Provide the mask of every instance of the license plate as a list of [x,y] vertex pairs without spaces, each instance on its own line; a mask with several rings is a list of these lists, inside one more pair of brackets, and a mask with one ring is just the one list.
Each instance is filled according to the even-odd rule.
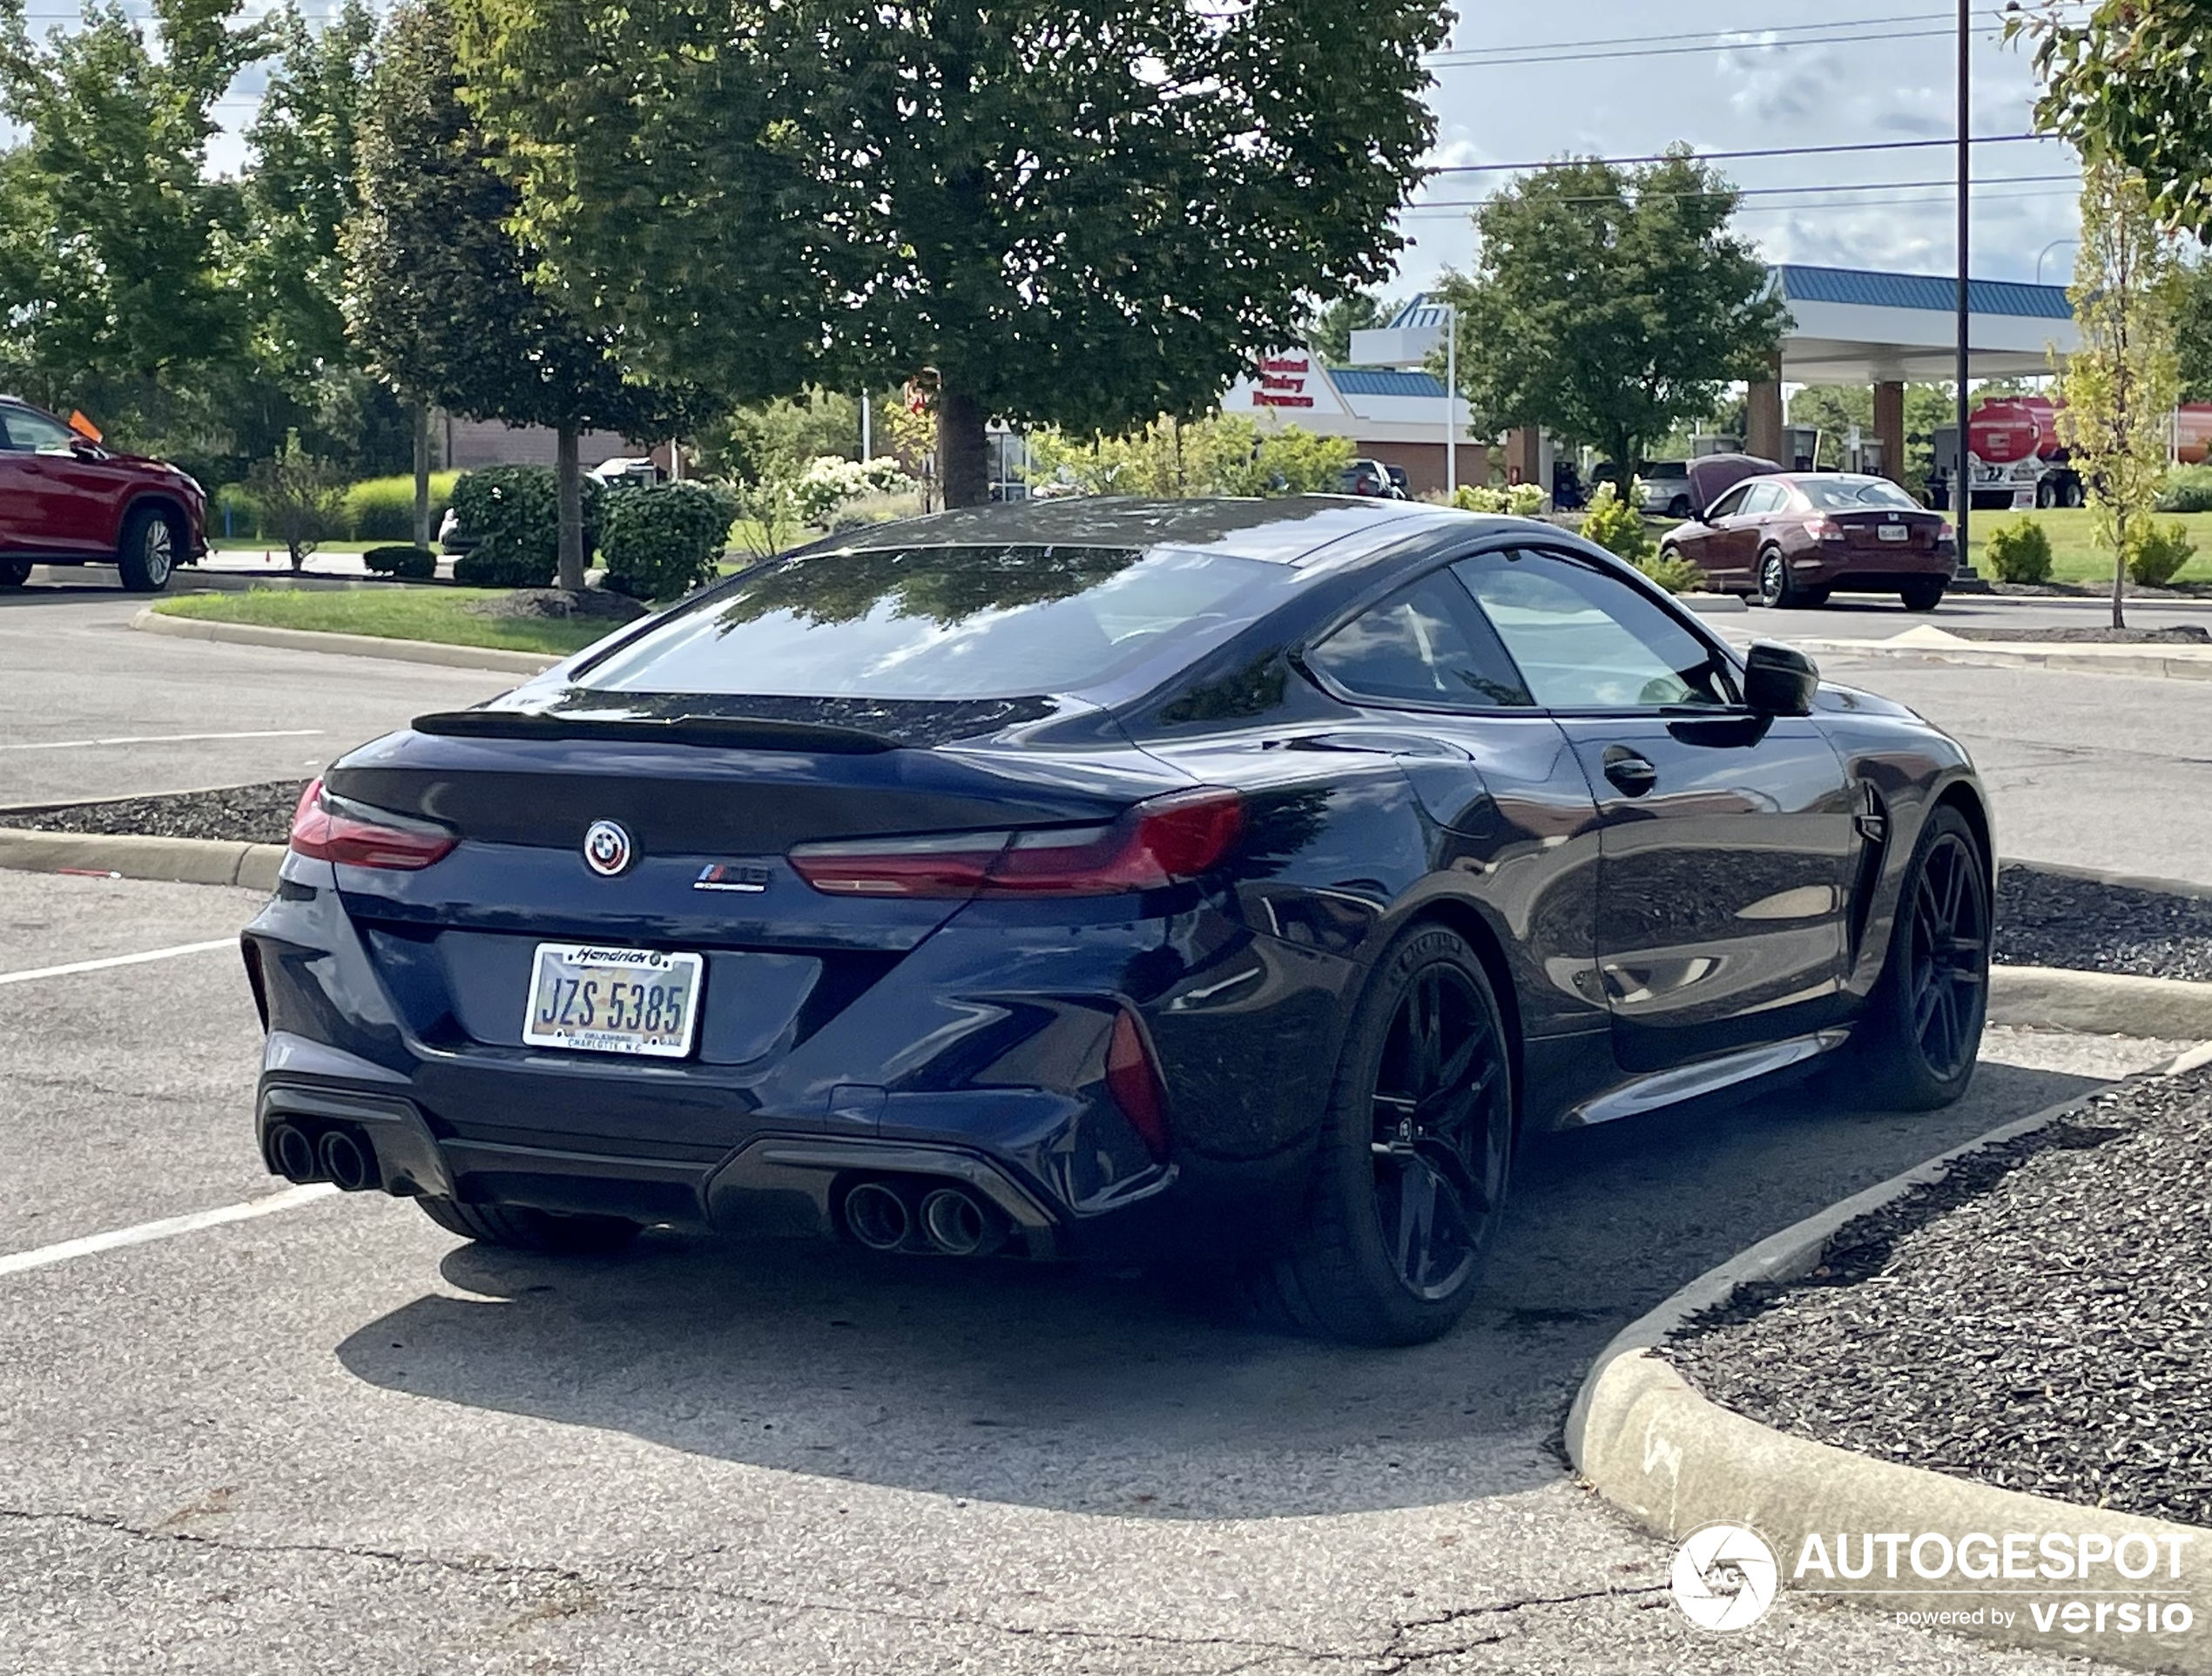
[[1910,540],[1912,532],[1908,526],[1896,525],[1884,525],[1879,527],[1878,533],[1880,539],[1886,542],[1904,542]]
[[536,948],[523,1040],[528,1044],[594,1052],[669,1058],[685,1058],[692,1049],[704,961],[701,955],[603,946],[546,943]]

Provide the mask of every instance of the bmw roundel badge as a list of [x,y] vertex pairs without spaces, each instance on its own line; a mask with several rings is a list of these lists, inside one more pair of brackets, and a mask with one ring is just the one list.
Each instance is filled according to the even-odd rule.
[[627,870],[634,857],[633,845],[628,832],[620,825],[611,821],[602,820],[594,821],[585,834],[583,848],[583,859],[590,868],[602,877],[614,877]]

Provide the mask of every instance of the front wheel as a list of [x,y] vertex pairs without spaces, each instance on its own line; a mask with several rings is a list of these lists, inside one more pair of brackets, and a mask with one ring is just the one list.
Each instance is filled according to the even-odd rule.
[[1758,595],[1762,604],[1775,610],[1794,608],[1802,604],[1801,594],[1791,575],[1786,559],[1779,549],[1768,549],[1761,557],[1758,575]]
[[15,589],[22,587],[27,581],[33,565],[32,561],[23,558],[0,558],[0,589]]
[[134,510],[126,522],[117,558],[122,584],[129,591],[158,592],[167,587],[185,539],[181,522],[174,512],[165,507],[151,506]]
[[441,1227],[482,1243],[514,1249],[552,1254],[585,1255],[610,1254],[625,1247],[640,1232],[640,1224],[624,1218],[585,1214],[561,1214],[527,1206],[475,1205],[438,1197],[421,1197],[415,1200],[425,1214]]
[[1911,585],[1899,591],[1902,602],[1907,611],[1921,613],[1932,612],[1939,605],[1946,591],[1946,585],[1940,580]]
[[1973,829],[1958,809],[1946,806],[1929,817],[1905,875],[1887,962],[1851,1044],[1864,1075],[1859,1081],[1876,1104],[1891,1109],[1927,1110],[1952,1104],[1963,1096],[1971,1082],[1986,1015],[1992,915],[1987,868]]
[[1303,1223],[1290,1250],[1257,1267],[1249,1277],[1250,1294],[1264,1312],[1313,1332],[1351,1342],[1399,1346],[1433,1340],[1455,1324],[1472,1299],[1483,1254],[1501,1216],[1515,1136],[1510,1053],[1501,1014],[1480,958],[1457,932],[1430,924],[1411,929],[1379,961],[1352,1022],[1329,1102]]

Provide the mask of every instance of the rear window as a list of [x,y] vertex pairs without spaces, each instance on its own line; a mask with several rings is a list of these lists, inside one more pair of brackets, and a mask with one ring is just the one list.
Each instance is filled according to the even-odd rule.
[[1266,561],[1169,548],[1147,551],[1069,546],[966,546],[825,553],[792,559],[701,598],[580,675],[573,685],[600,691],[925,699],[1004,698],[1071,692],[1100,683],[1178,645],[1195,652],[1240,628],[1272,593],[1294,585],[1294,572]]
[[1797,485],[1816,509],[1824,510],[1922,510],[1918,502],[1896,484],[1879,479],[1800,479]]

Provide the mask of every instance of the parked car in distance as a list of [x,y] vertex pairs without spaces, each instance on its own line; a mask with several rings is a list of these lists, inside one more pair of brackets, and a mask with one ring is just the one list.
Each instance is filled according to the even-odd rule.
[[606,460],[593,467],[585,474],[607,488],[650,486],[665,480],[666,475],[651,457],[617,457]]
[[1341,474],[1341,493],[1367,498],[1396,499],[1404,497],[1394,483],[1389,468],[1381,462],[1368,458],[1355,459]]
[[115,564],[125,589],[155,592],[167,587],[177,564],[195,563],[206,551],[206,495],[200,485],[184,471],[162,461],[109,450],[81,416],[73,423],[15,397],[0,397],[0,588],[21,587],[35,564]]
[[1412,499],[1409,476],[1405,468],[1396,465],[1386,465],[1386,470],[1396,497],[1402,499]]
[[1231,1270],[1264,1315],[1353,1341],[1406,1344],[1445,1332],[1471,1301],[1523,1134],[1603,1123],[1851,1054],[1854,1098],[1927,1109],[1966,1092],[1985,1015],[1993,860],[1986,800],[1964,748],[1896,702],[1829,685],[1791,647],[1734,648],[1635,569],[1548,523],[1317,496],[1244,501],[1078,500],[964,510],[854,531],[732,577],[479,707],[431,715],[340,759],[301,799],[276,895],[245,934],[246,971],[267,1035],[253,1121],[267,1167],[292,1179],[412,1197],[440,1227],[494,1246],[606,1252],[650,1227],[835,1237],[881,1253]]
[[1919,506],[1905,490],[1884,477],[1837,473],[1783,473],[1770,469],[1737,481],[1696,516],[1662,537],[1661,554],[1689,559],[1700,567],[1714,591],[1755,596],[1764,605],[1780,608],[1819,606],[1835,592],[1896,593],[1912,612],[1931,612],[1941,602],[1957,564],[1956,534],[1946,517]]
[[1691,496],[1689,460],[1646,461],[1638,472],[1640,510],[1649,516],[1686,518],[1696,510]]

